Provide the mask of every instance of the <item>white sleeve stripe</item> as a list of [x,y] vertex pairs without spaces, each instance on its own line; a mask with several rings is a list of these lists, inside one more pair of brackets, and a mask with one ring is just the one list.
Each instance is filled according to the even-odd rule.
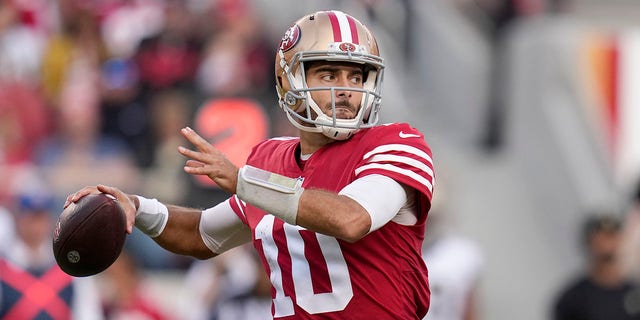
[[[362,171],[370,169],[379,169],[393,172],[401,174],[406,176],[414,180],[423,185],[431,192],[433,187],[431,182],[422,176],[410,170],[400,168],[396,166],[389,164],[382,164],[372,163],[360,167],[355,170],[356,175],[360,174]],[[431,175],[429,176],[433,179]]]
[[244,203],[236,196],[234,199],[241,213],[246,220],[246,215],[244,211]]
[[396,155],[386,154],[379,154],[374,156],[368,160],[369,163],[378,162],[397,162],[406,164],[417,168],[428,173],[431,176],[433,176],[433,170],[428,166],[424,163],[415,159],[409,157]]
[[402,144],[388,144],[386,145],[381,145],[370,151],[363,156],[363,160],[365,160],[373,155],[390,151],[397,151],[406,152],[422,158],[432,164],[433,163],[432,159],[428,154],[421,150],[417,148],[408,145]]
[[288,136],[282,136],[278,137],[274,137],[269,139],[269,140],[276,141],[285,141],[289,140],[298,139],[298,137]]

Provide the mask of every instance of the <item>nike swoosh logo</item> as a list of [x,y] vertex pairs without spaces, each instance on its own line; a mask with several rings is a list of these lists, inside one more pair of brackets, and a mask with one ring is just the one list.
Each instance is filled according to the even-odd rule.
[[415,134],[405,133],[402,131],[399,132],[399,137],[402,138],[419,137],[420,137],[419,135]]
[[232,136],[235,130],[231,127],[229,127],[214,133],[207,136],[205,136],[205,138],[210,144],[214,145]]

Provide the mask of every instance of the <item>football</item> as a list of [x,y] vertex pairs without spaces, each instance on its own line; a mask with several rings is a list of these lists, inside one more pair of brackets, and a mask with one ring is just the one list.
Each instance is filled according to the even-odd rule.
[[106,194],[92,194],[83,197],[78,201],[67,206],[60,215],[53,233],[53,250],[56,262],[65,273],[77,277],[84,277],[97,274],[108,268],[120,255],[126,239],[126,218],[122,208],[115,198]]

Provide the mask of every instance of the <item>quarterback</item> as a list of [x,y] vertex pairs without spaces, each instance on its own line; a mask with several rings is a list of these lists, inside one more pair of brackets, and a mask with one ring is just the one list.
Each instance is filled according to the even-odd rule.
[[300,18],[284,33],[275,56],[275,74],[279,105],[293,126],[299,129],[299,137],[277,137],[262,142],[254,147],[244,167],[237,168],[223,154],[190,128],[182,128],[181,133],[194,147],[179,147],[178,152],[188,158],[183,171],[189,174],[207,176],[231,195],[226,201],[204,210],[163,204],[156,200],[127,194],[117,188],[102,185],[86,187],[67,197],[67,205],[90,193],[104,192],[115,196],[125,208],[129,233],[135,225],[167,250],[204,259],[211,258],[239,245],[252,242],[272,283],[272,314],[275,319],[422,319],[428,310],[430,293],[426,266],[421,256],[421,249],[434,186],[434,174],[431,153],[422,133],[405,123],[378,124],[382,96],[381,88],[385,66],[374,37],[368,28],[353,17],[340,11],[319,11]]

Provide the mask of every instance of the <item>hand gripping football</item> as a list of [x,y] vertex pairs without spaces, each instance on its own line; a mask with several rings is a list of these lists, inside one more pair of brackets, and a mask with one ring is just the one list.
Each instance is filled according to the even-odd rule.
[[119,203],[112,196],[105,194],[92,194],[83,197],[78,201],[67,206],[60,215],[53,234],[53,250],[56,261],[62,270],[71,276],[82,277],[94,275],[105,270],[117,259],[121,252],[126,238],[126,218],[123,210]]

